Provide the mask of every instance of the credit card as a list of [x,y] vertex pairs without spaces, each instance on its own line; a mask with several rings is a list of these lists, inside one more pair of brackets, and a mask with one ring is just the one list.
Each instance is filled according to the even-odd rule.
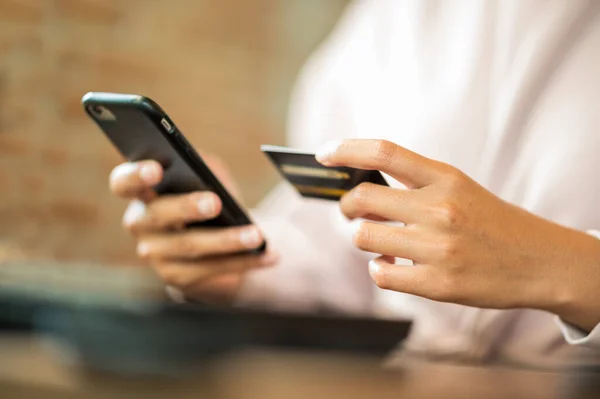
[[276,167],[280,173],[303,197],[324,199],[337,201],[346,193],[361,183],[367,182],[388,186],[387,182],[379,171],[364,170],[347,167],[326,167],[317,162],[315,154],[286,147],[267,145],[262,145],[261,149]]

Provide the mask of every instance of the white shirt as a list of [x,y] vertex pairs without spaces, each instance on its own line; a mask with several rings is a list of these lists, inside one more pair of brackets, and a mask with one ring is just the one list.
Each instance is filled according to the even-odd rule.
[[[289,130],[289,146],[314,149],[327,140],[350,138],[384,138],[421,154],[453,165],[503,199],[556,222],[585,231],[600,227],[600,1],[590,0],[452,0],[363,0],[350,5],[336,30],[305,67],[292,100]],[[551,314],[535,310],[486,310],[442,303],[376,288],[368,277],[367,263],[374,255],[361,252],[352,246],[350,226],[335,203],[302,199],[284,183],[268,197],[254,215],[272,245],[282,256],[279,266],[250,274],[240,296],[240,302],[311,311],[321,307],[386,317],[414,319],[413,332],[403,347],[407,352],[473,360],[493,359],[549,366],[567,364],[575,357],[577,363],[595,362],[600,354],[600,326],[587,336],[560,322]]]

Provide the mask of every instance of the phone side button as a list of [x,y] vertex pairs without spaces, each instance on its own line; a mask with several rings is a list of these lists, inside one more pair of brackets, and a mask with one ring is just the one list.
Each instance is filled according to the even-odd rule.
[[194,148],[184,136],[180,135],[181,140],[186,144],[187,148],[192,149],[194,151],[195,151]]
[[186,152],[191,161],[196,165],[203,169],[206,168],[206,165],[203,165],[198,159],[198,155],[193,148],[192,148],[188,146],[186,149]]
[[175,137],[178,143],[185,148],[189,153],[189,149],[192,147],[190,145],[184,137],[179,134],[176,134]]

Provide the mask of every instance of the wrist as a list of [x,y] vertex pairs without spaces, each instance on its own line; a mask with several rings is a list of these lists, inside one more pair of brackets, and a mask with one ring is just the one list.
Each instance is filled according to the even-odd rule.
[[600,321],[600,240],[590,234],[565,228],[568,232],[561,244],[556,246],[557,255],[553,257],[556,261],[546,270],[551,270],[553,278],[548,279],[549,285],[546,295],[545,305],[542,309],[558,315],[561,319],[585,331],[591,331]]

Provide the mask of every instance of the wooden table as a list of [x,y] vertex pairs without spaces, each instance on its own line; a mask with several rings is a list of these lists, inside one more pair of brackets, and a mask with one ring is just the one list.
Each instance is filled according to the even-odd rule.
[[25,335],[0,335],[0,398],[125,398],[221,398],[225,399],[244,398],[276,399],[283,398],[374,398],[545,398],[600,398],[600,374],[578,372],[566,373],[546,372],[500,367],[481,367],[423,362],[407,362],[398,369],[383,369],[375,359],[360,357],[260,351],[248,351],[223,357],[185,375],[169,377],[129,377],[86,370],[81,367],[66,364],[38,340]]

